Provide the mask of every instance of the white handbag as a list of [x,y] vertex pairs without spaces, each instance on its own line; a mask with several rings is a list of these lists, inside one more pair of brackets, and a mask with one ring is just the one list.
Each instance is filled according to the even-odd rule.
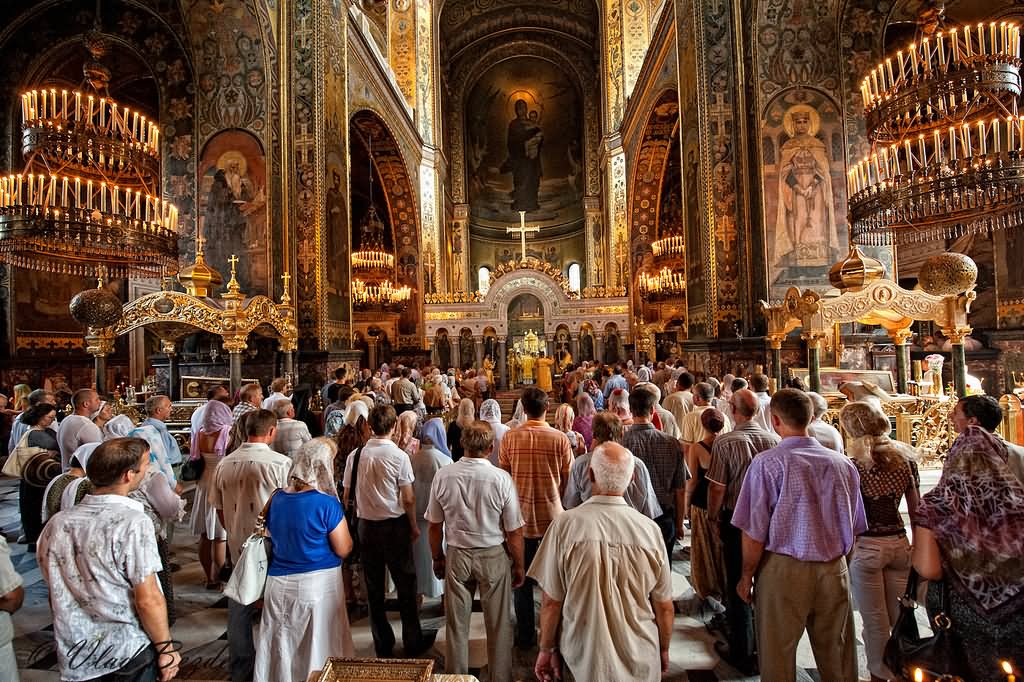
[[269,566],[268,538],[266,534],[266,521],[273,496],[281,489],[277,489],[271,496],[258,516],[254,532],[243,544],[237,561],[234,566],[229,580],[223,592],[230,599],[242,605],[250,605],[263,597]]

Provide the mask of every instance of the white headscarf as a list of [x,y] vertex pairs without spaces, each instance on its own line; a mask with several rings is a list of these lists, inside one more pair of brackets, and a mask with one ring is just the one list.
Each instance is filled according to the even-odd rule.
[[365,402],[361,400],[355,400],[348,405],[345,411],[344,418],[344,423],[347,425],[355,426],[360,416],[368,420],[369,409]]
[[114,417],[103,426],[103,436],[104,440],[110,440],[114,438],[127,437],[134,427],[132,420],[126,415],[121,414]]
[[101,443],[99,442],[93,442],[81,445],[73,453],[72,458],[77,459],[82,469],[85,470],[87,466],[87,463],[93,452]]
[[493,399],[487,399],[481,405],[479,411],[479,418],[483,421],[488,422],[493,424],[500,423],[501,415],[501,409],[499,403]]
[[301,446],[293,458],[293,464],[289,473],[289,478],[299,481],[324,493],[337,498],[338,494],[333,472],[334,464],[334,459],[337,453],[337,444],[332,438],[320,437],[308,441]]

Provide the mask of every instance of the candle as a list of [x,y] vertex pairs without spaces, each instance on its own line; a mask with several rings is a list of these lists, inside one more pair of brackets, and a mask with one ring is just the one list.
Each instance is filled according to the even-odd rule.
[[979,119],[978,124],[978,128],[980,140],[981,155],[983,156],[987,154],[987,148],[986,131],[985,122]]
[[87,181],[87,207],[90,212],[93,208],[93,182],[91,179]]
[[996,42],[996,25],[993,20],[990,24],[990,54],[997,54],[998,50]]
[[119,212],[119,206],[120,192],[119,188],[116,184],[113,188],[113,192],[112,205],[111,213],[115,213],[115,214]]
[[101,212],[106,212],[106,182],[101,182],[101,199],[100,208]]
[[887,58],[885,63],[887,69],[889,82],[893,87],[895,84],[895,80],[893,74],[892,63],[891,58]]
[[992,119],[991,127],[993,132],[994,138],[994,144],[993,151],[998,154],[1000,151],[1000,143],[999,122],[997,118]]
[[152,198],[148,196],[146,198],[145,216],[145,220],[148,224],[151,220],[151,208]]
[[62,89],[62,108],[61,117],[66,120],[68,119],[68,92],[66,89]]
[[50,93],[50,103],[51,117],[55,118],[59,117],[59,113],[57,110],[57,92],[55,88],[51,88]]
[[41,118],[45,119],[47,114],[47,92],[44,88],[42,91],[42,99]]
[[68,206],[68,178],[64,175],[62,185],[62,206]]
[[105,128],[106,124],[106,102],[105,98],[101,98],[99,102],[100,124],[101,127]]
[[944,159],[941,146],[941,139],[939,131],[935,130],[933,133],[933,142],[934,146],[933,159],[934,162],[942,163]]
[[140,141],[144,146],[147,138],[146,134],[147,126],[146,121],[146,117],[142,115],[141,120],[140,133],[140,137],[141,137]]
[[1008,28],[1007,23],[1004,21],[1000,23],[1000,47],[999,52],[1003,54],[1007,53],[1008,39]]
[[74,94],[75,96],[75,108],[74,117],[77,121],[81,116],[81,93],[76,91]]
[[901,51],[897,51],[897,57],[900,77],[901,81],[905,76],[905,68],[903,56]]
[[75,181],[75,208],[81,208],[80,193],[80,178],[76,176]]
[[978,47],[977,52],[979,56],[983,56],[985,54],[984,33],[984,26],[982,22],[979,22],[976,27],[979,46]]
[[943,32],[940,31],[937,36],[938,44],[938,51],[939,63],[940,67],[944,67],[946,63],[945,58],[945,54],[944,37]]
[[923,682],[923,671],[919,668],[915,668],[913,673],[914,677],[914,682]]
[[913,159],[911,149],[911,143],[909,139],[904,139],[907,162],[907,172],[909,173],[913,172]]
[[970,58],[972,55],[971,35],[969,26],[965,25],[963,28],[964,35],[966,48],[966,57]]
[[965,152],[965,157],[973,157],[973,151],[971,138],[969,124],[965,122],[962,127],[962,139]]
[[928,161],[925,146],[923,133],[919,134],[918,147],[919,152],[920,156],[920,162],[922,166],[927,165]]
[[891,149],[893,161],[895,165],[895,173],[897,176],[901,174],[901,170],[899,162],[898,144],[893,144]]
[[1015,682],[1015,677],[1013,669],[1009,661],[1004,660],[1000,662],[1000,664],[1003,671],[1007,676],[1007,682]]
[[136,189],[135,196],[135,218],[137,221],[140,217],[140,203],[141,191]]
[[959,48],[959,34],[956,29],[952,29],[950,37],[952,48],[952,64],[956,64],[960,61]]
[[87,122],[90,127],[93,123],[93,112],[94,98],[91,94],[88,97],[88,107]]
[[139,112],[134,112],[132,127],[132,136],[137,138],[138,134],[137,129],[138,131]]
[[924,71],[929,73],[930,69],[930,65],[931,55],[929,47],[929,40],[926,36],[922,41],[922,58],[924,66]]

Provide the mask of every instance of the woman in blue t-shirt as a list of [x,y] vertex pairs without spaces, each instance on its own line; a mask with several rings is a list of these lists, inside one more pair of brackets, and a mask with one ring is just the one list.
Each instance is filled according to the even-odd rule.
[[333,473],[333,461],[337,451],[336,442],[326,437],[305,442],[296,455],[288,477],[290,485],[274,493],[267,514],[266,527],[271,540],[271,559],[264,596],[264,609],[256,646],[255,680],[304,681],[330,657],[351,657],[353,653],[341,568],[342,559],[352,550],[353,544],[337,493]]

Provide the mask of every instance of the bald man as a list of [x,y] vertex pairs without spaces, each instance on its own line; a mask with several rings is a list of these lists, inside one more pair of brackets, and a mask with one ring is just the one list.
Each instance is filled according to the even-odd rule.
[[633,478],[634,460],[632,454],[616,442],[600,444],[592,453],[589,473],[593,495],[578,508],[565,511],[552,521],[529,572],[543,590],[540,647],[534,674],[543,682],[562,678],[563,662],[577,680],[613,679],[658,682],[668,669],[669,647],[674,616],[670,570],[659,525],[627,505],[622,496]]
[[760,426],[761,403],[756,393],[745,388],[734,392],[730,400],[735,426],[731,432],[720,435],[712,445],[711,464],[707,476],[709,482],[708,497],[708,519],[719,522],[726,571],[725,602],[729,633],[728,651],[720,650],[719,654],[729,663],[745,674],[753,674],[758,663],[754,651],[753,617],[750,605],[741,600],[736,591],[742,572],[742,533],[730,523],[747,469],[755,455],[778,445],[781,438]]

